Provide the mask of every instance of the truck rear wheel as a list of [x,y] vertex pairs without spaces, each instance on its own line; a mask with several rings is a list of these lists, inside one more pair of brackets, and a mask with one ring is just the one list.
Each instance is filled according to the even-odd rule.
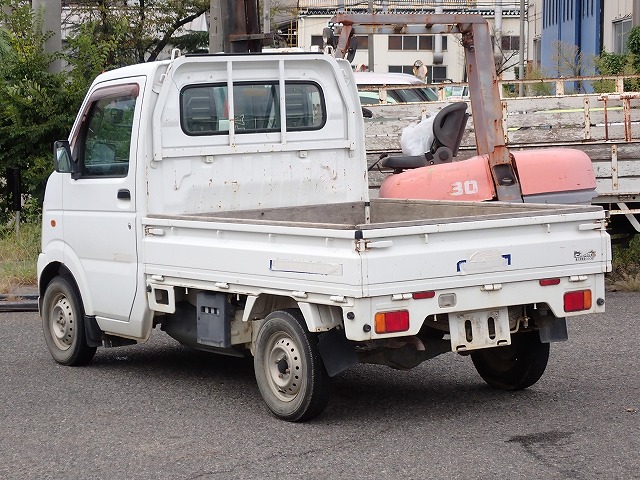
[[84,311],[80,297],[72,280],[69,276],[58,276],[51,281],[47,287],[43,298],[42,309],[42,322],[45,341],[50,352],[55,361],[64,365],[77,366],[89,363],[95,354],[96,348],[87,346],[84,327]]
[[549,343],[541,343],[538,332],[534,332],[512,335],[512,345],[479,350],[471,352],[471,357],[476,370],[486,383],[495,388],[506,390],[518,390],[530,387],[540,379],[546,368],[549,356],[550,348]]
[[280,310],[268,315],[257,336],[254,361],[255,375],[260,392],[266,404],[273,414],[282,419],[293,422],[309,420],[321,413],[328,401],[328,389],[329,379],[319,354],[316,336],[308,332],[302,315],[296,310]]

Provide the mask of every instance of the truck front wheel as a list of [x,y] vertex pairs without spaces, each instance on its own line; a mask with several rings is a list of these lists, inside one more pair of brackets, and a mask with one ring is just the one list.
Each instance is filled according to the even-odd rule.
[[541,343],[537,330],[533,332],[523,333],[512,336],[512,343],[508,346],[477,350],[471,353],[471,357],[476,370],[486,383],[495,388],[506,390],[518,390],[530,387],[540,379],[546,369],[550,348],[549,343]]
[[318,351],[317,337],[308,332],[302,315],[296,310],[280,310],[268,315],[257,336],[255,348],[254,364],[256,380],[263,399],[273,414],[282,419],[293,422],[309,420],[320,414],[327,404],[329,379]]
[[50,352],[55,361],[64,365],[75,366],[88,364],[96,353],[96,347],[89,347],[86,343],[84,324],[84,311],[80,297],[72,280],[69,276],[58,276],[51,281],[47,287],[43,298],[42,309],[42,322],[45,341]]

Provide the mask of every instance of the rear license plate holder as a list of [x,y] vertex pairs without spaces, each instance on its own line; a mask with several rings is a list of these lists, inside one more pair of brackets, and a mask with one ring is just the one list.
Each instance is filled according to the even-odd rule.
[[511,339],[509,321],[508,309],[506,307],[487,310],[453,313],[449,313],[449,325],[452,351],[459,352],[484,348],[503,346],[511,344]]

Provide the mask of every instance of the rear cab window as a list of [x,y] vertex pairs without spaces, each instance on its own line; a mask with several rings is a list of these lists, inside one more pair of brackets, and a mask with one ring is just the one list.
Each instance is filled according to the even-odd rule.
[[[228,134],[230,129],[229,106],[230,97],[226,83],[190,85],[183,88],[180,94],[180,121],[183,132],[191,136],[205,135]],[[233,97],[234,132],[238,134],[281,131],[283,116],[281,110],[279,82],[271,81],[261,82],[241,82],[233,85]],[[322,91],[317,83],[305,81],[291,81],[285,83],[284,119],[286,131],[291,132],[322,129],[326,122],[326,107]]]

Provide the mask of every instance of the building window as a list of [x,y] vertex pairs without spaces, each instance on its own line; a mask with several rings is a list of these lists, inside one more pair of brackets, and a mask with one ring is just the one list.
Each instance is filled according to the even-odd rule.
[[[360,36],[353,37],[357,39],[357,50],[368,50],[368,36],[364,35]],[[322,35],[311,35],[311,46],[317,46],[321,50],[323,47],[323,39]]]
[[397,65],[389,65],[388,70],[389,73],[404,73],[413,75],[413,65],[408,65],[403,66]]
[[439,66],[433,65],[428,68],[429,72],[431,72],[431,77],[430,82],[435,83],[444,82],[447,78],[447,66]]
[[368,50],[368,46],[369,38],[367,35],[362,35],[360,36],[356,36],[357,42],[357,49],[360,50]]
[[[435,49],[435,36],[431,35],[425,36],[419,36],[419,47],[418,45],[419,50],[423,50],[432,51]],[[443,34],[442,39],[442,50],[445,51],[447,50],[447,36]]]
[[614,22],[613,23],[613,52],[626,54],[628,52],[627,47],[627,42],[632,25],[632,20],[629,18]]
[[402,43],[403,37],[401,36],[389,36],[388,39],[388,50],[402,50]]
[[403,50],[406,50],[413,51],[417,50],[417,45],[418,45],[416,36],[405,36],[403,39]]
[[[445,81],[448,79],[447,74],[447,67],[439,65],[427,65],[427,72],[426,83],[440,83]],[[389,65],[388,70],[391,73],[404,73],[413,75],[413,65],[406,66],[394,65]]]
[[311,46],[315,46],[322,50],[323,47],[323,39],[322,35],[312,35],[311,38]]
[[533,60],[535,64],[535,65],[540,66],[541,64],[542,55],[541,40],[540,38],[535,38],[533,41]]
[[519,36],[510,36],[506,35],[501,37],[501,50],[506,51],[519,50]]
[[[422,35],[418,36],[408,35],[390,35],[388,38],[388,50],[394,50],[415,51],[420,50],[433,51],[435,43],[433,35]],[[443,51],[447,51],[447,35],[442,35],[442,47]]]

